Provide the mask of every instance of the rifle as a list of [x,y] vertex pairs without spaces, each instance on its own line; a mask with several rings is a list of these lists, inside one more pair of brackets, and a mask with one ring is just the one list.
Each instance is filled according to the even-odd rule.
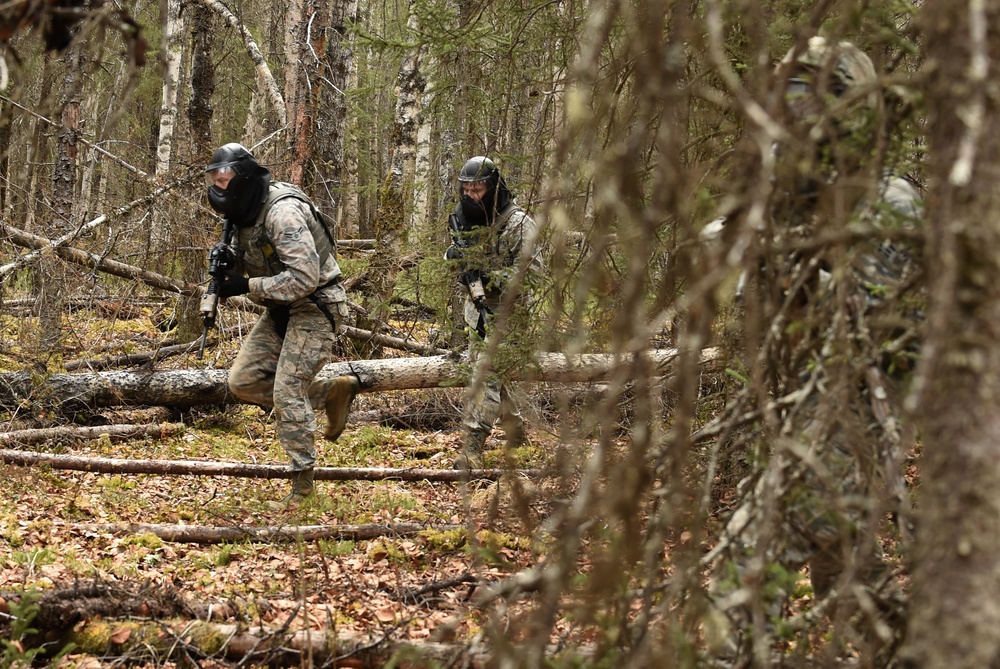
[[[487,306],[481,271],[474,269],[465,269],[459,276],[458,280],[466,289],[473,304],[479,310],[479,317],[476,327],[476,331],[480,338],[486,338],[486,323],[491,312]],[[458,215],[452,212],[448,220],[453,239],[453,248],[448,250],[446,257],[450,259],[460,259],[464,257],[465,250],[471,247],[472,243],[467,232],[463,230]]]
[[202,360],[209,330],[215,326],[219,296],[219,289],[226,273],[235,263],[235,255],[230,247],[234,227],[228,218],[223,220],[222,239],[209,251],[209,265],[208,272],[211,277],[209,284],[200,302],[199,310],[204,324],[204,328],[197,357],[197,359]]

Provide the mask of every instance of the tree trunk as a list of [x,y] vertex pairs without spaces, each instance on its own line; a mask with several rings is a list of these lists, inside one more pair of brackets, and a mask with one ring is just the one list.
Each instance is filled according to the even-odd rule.
[[[379,324],[386,321],[388,303],[400,268],[398,262],[406,236],[411,210],[421,95],[426,84],[421,68],[421,50],[419,46],[404,57],[397,78],[397,99],[395,119],[391,139],[391,159],[388,173],[380,191],[378,209],[375,219],[376,252],[370,258],[364,281],[365,305],[370,316],[358,320],[377,333]],[[418,32],[417,17],[411,2],[407,27],[411,35]]]
[[[105,372],[90,374],[54,374],[40,380],[24,372],[0,373],[0,406],[12,409],[25,400],[37,405],[61,406],[65,410],[96,407],[162,405],[178,407],[231,404],[239,402],[228,390],[226,369],[162,371],[146,373],[126,372]],[[361,379],[361,392],[462,386],[468,382],[469,366],[449,356],[363,360],[329,364],[320,373],[320,378],[355,374]],[[537,352],[533,361],[508,375],[511,381],[590,382],[606,379],[622,366],[634,364],[635,360],[600,354],[568,355]],[[677,350],[665,349],[644,352],[645,364],[657,374],[670,374]],[[721,359],[716,349],[705,349],[700,359],[705,370],[714,370]]]
[[195,0],[200,4],[216,12],[234,29],[238,32],[256,69],[258,82],[264,89],[265,93],[278,117],[279,128],[287,123],[285,104],[277,84],[274,79],[266,60],[248,28],[222,3],[217,0]]
[[212,56],[213,29],[216,25],[208,8],[202,5],[194,4],[187,9],[191,14],[192,37],[191,98],[187,112],[191,129],[192,149],[194,155],[209,156],[214,148],[211,126],[213,114],[212,99],[215,89],[215,68]]
[[330,0],[326,53],[323,59],[323,77],[313,84],[319,87],[318,94],[319,103],[316,112],[317,133],[314,137],[315,155],[318,161],[318,172],[314,176],[313,199],[321,210],[337,214],[335,236],[343,235],[342,223],[347,217],[344,209],[338,207],[344,203],[349,196],[344,192],[345,166],[345,141],[347,118],[347,101],[346,94],[352,66],[352,52],[349,40],[349,25],[358,19],[357,0]]
[[[457,666],[479,669],[489,666],[491,655],[480,643],[473,648],[457,644],[430,642],[411,643],[395,641],[390,637],[346,636],[331,630],[297,630],[301,624],[293,622],[290,629],[269,628],[184,620],[174,625],[140,619],[145,616],[141,609],[136,613],[141,618],[119,621],[100,616],[86,617],[78,625],[64,629],[57,647],[71,642],[75,644],[74,652],[105,658],[145,657],[152,653],[159,660],[174,660],[183,664],[190,663],[193,653],[209,657],[222,657],[238,666],[294,667],[305,666],[332,666],[354,669],[377,669],[388,666],[414,667],[435,666]],[[401,665],[392,660],[398,656],[406,659]],[[41,630],[51,634],[57,630]]]
[[[80,131],[79,79],[82,75],[78,68],[82,51],[78,46],[73,46],[67,59],[67,69],[63,86],[61,127],[58,133],[56,165],[53,174],[52,209],[49,230],[64,232],[74,226],[74,203],[76,199],[78,138]],[[49,370],[62,368],[62,356],[63,300],[65,293],[66,278],[58,264],[52,257],[41,258],[36,279],[39,322],[40,329],[34,362],[41,369]]]
[[931,192],[928,198],[928,282],[929,289],[928,330],[916,391],[924,427],[923,459],[918,497],[918,526],[909,621],[904,652],[907,668],[1000,667],[1000,531],[1000,361],[1000,225],[997,218],[1000,203],[995,177],[1000,161],[1000,109],[990,87],[1000,66],[1000,2],[958,3],[947,0],[926,0],[924,25],[927,31],[927,61]]
[[[181,0],[165,0],[163,23],[163,75],[155,173],[159,184],[163,184],[170,173],[176,125],[178,90],[182,53],[182,43],[183,23],[181,17]],[[150,228],[153,265],[158,271],[162,271],[167,257],[168,246],[171,238],[171,218],[163,208],[153,208],[153,224]]]

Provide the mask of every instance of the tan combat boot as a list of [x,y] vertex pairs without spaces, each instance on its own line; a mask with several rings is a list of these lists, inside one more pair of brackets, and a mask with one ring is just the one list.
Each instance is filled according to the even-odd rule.
[[307,468],[293,473],[290,493],[281,500],[276,502],[269,502],[268,505],[272,510],[281,510],[295,506],[314,493],[315,489],[314,482],[314,468]]
[[353,374],[338,377],[334,379],[326,399],[325,406],[327,421],[324,434],[329,441],[336,441],[345,429],[350,405],[360,389],[359,379]]

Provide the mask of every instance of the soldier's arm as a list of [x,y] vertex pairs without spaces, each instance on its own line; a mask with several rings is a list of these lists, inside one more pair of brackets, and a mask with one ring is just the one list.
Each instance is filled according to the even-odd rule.
[[269,212],[265,224],[265,229],[277,256],[284,266],[285,270],[272,277],[259,277],[250,279],[250,295],[284,303],[292,303],[311,294],[317,288],[320,274],[320,259],[308,223],[308,217],[312,215],[307,205],[293,198],[288,198],[275,204]]

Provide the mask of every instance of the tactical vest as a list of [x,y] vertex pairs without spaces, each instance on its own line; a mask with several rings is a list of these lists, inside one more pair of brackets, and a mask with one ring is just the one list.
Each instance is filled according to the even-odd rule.
[[[314,215],[307,223],[320,259],[321,275],[321,284],[328,283],[342,275],[335,256],[336,250],[334,237],[324,218],[305,193],[292,184],[281,182],[272,182],[266,199],[253,225],[240,231],[240,246],[244,251],[243,262],[249,276],[276,276],[286,269],[277,254],[266,230],[265,223],[268,213],[277,202],[287,198],[294,198],[306,204]],[[331,262],[333,272],[329,272]]]
[[[347,316],[344,291],[340,285],[341,271],[336,260],[336,248],[335,239],[325,219],[305,194],[296,186],[282,182],[272,182],[264,203],[253,225],[239,230],[239,246],[241,250],[243,267],[249,277],[262,276],[273,277],[285,271],[286,267],[279,257],[267,232],[265,224],[269,212],[276,203],[287,198],[294,198],[307,205],[312,214],[308,219],[307,224],[320,260],[319,284],[315,291],[304,298],[314,303],[327,318],[336,332],[340,321]],[[290,305],[262,299],[258,301],[269,309],[275,321],[277,331],[283,336],[287,323]]]

